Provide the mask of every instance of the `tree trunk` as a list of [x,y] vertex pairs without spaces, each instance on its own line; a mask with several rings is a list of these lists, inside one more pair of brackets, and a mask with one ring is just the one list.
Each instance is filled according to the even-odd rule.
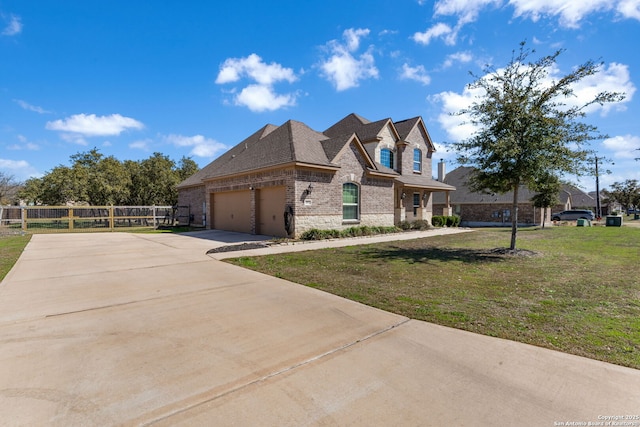
[[518,218],[518,197],[519,185],[515,185],[513,191],[512,216],[511,214],[512,222],[512,228],[510,248],[511,251],[515,251],[516,249],[517,230]]

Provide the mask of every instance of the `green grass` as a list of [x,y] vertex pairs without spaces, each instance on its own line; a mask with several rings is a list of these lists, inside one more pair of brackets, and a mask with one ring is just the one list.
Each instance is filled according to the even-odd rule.
[[23,251],[27,244],[31,240],[31,235],[16,235],[14,236],[4,236],[0,237],[0,281],[4,279],[4,278],[11,269]]
[[509,245],[510,230],[495,229],[415,240],[230,260],[234,263],[409,317],[492,336],[518,341],[640,369],[640,227],[553,227],[545,229],[523,229],[518,232],[518,248],[536,252],[534,256],[511,256],[492,250]]

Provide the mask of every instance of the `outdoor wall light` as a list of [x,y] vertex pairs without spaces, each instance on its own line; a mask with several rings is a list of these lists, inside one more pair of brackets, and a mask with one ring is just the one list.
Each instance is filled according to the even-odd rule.
[[311,183],[310,183],[308,187],[304,191],[304,192],[306,195],[310,195],[313,189],[313,187]]
[[402,199],[404,200],[406,198],[406,194],[407,193],[403,192],[402,191],[401,198]]

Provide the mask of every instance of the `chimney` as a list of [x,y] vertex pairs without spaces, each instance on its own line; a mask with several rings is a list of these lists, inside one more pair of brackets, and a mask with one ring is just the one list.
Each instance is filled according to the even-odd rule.
[[446,176],[446,172],[445,163],[443,159],[440,159],[440,161],[438,164],[438,171],[437,180],[440,182],[444,182],[444,180]]

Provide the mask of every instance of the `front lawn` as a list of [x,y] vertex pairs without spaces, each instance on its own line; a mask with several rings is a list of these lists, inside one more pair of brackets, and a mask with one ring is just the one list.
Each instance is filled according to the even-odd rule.
[[27,244],[31,238],[31,235],[12,235],[10,236],[0,236],[0,280],[1,282],[13,266],[22,253]]
[[509,245],[510,229],[482,229],[475,232],[405,241],[229,260],[236,264],[342,296],[359,302],[413,318],[484,334],[513,340],[640,369],[640,227],[550,227],[546,229],[522,229],[518,235],[518,247],[536,253],[532,256],[512,256],[493,250]]

